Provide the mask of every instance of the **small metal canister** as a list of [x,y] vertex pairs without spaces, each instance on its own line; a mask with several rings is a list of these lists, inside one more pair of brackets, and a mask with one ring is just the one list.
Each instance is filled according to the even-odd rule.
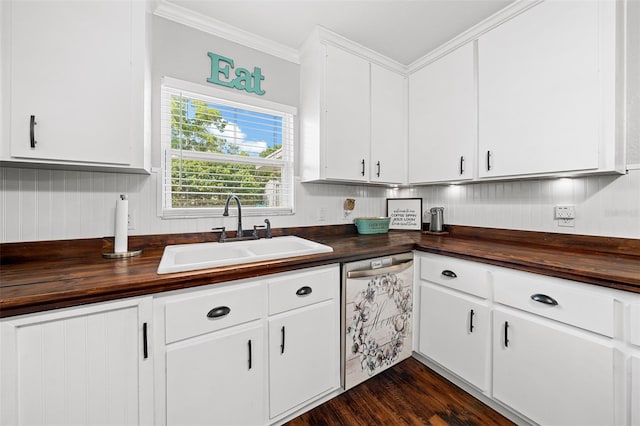
[[444,222],[443,215],[444,207],[434,207],[430,209],[431,218],[429,230],[432,232],[442,232],[444,227]]

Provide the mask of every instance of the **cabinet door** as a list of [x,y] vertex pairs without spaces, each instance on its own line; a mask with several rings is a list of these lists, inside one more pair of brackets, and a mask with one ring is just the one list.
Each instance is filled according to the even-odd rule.
[[631,357],[631,390],[630,394],[631,412],[631,425],[636,426],[640,426],[640,353]]
[[264,423],[264,390],[265,378],[264,329],[260,321],[248,327],[236,328],[209,334],[200,338],[194,338],[169,346],[166,355],[166,383],[167,425],[239,425],[260,424]]
[[629,309],[630,324],[629,335],[629,343],[638,347],[640,347],[640,302],[636,303],[630,304]]
[[1,345],[0,346],[2,379],[0,383],[1,395],[0,423],[4,425],[62,424],[71,425],[132,425],[152,423],[153,413],[152,362],[143,340],[151,312],[150,299],[135,299],[86,307],[61,310],[50,313],[22,316],[1,321]]
[[327,179],[331,179],[355,181],[367,181],[370,172],[369,168],[370,158],[369,150],[370,142],[370,87],[369,62],[359,57],[328,44],[326,48],[325,102],[325,171]]
[[269,351],[270,381],[269,385],[270,417],[273,418],[298,405],[324,392],[338,388],[340,380],[339,343],[339,314],[336,300],[331,300],[270,317],[269,322]]
[[[130,143],[133,137],[134,120],[142,120],[133,102],[138,93],[134,84],[133,63],[144,58],[134,58],[133,33],[135,1],[93,1],[89,2],[61,1],[13,1],[8,8],[10,32],[10,156],[20,158],[126,165],[130,163]],[[31,116],[35,116],[34,135],[37,144],[32,148],[30,137]]]
[[469,43],[428,65],[410,76],[409,133],[409,183],[418,183],[472,179],[474,175],[475,151],[477,140],[477,120],[474,45]]
[[596,169],[598,165],[599,138],[612,138],[614,133],[608,133],[604,109],[612,107],[607,97],[614,93],[612,70],[614,66],[615,20],[615,2],[599,1],[545,1],[481,36],[479,40],[479,176],[484,177],[544,173]]
[[369,175],[372,182],[395,183],[399,184],[405,182],[406,158],[406,115],[405,78],[401,75],[371,63],[371,159]]
[[488,390],[488,368],[490,348],[490,323],[489,308],[468,296],[458,295],[430,284],[422,283],[420,287],[420,324],[419,351],[483,391]]
[[540,424],[602,425],[615,423],[614,398],[614,369],[623,368],[615,362],[615,351],[610,340],[574,328],[528,315],[511,314],[500,310],[494,310],[493,377],[493,397]]

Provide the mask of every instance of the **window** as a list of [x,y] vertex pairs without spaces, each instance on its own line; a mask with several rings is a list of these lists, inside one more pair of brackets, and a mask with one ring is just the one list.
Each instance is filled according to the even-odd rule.
[[242,202],[243,214],[253,215],[293,213],[293,141],[295,108],[243,95],[171,79],[164,77],[162,86],[161,135],[163,149],[162,212],[163,217],[213,216],[221,213],[228,195],[236,194]]

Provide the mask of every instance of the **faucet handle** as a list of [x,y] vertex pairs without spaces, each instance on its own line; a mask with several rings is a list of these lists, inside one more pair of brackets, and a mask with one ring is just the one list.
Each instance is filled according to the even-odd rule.
[[265,226],[261,225],[253,225],[253,237],[258,238],[259,238],[259,236],[257,230],[265,228]]
[[226,239],[226,233],[224,225],[223,227],[213,228],[212,229],[213,232],[220,232],[220,236],[219,240],[222,241]]
[[272,238],[271,230],[271,226],[270,221],[267,217],[264,221],[264,222],[266,225],[266,233],[265,238]]

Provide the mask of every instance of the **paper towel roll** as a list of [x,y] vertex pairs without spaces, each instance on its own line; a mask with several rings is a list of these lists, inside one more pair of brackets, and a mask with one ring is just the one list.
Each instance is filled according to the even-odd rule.
[[115,235],[114,252],[119,253],[128,252],[128,238],[127,234],[128,226],[128,196],[123,194],[119,198],[116,203],[115,230]]

